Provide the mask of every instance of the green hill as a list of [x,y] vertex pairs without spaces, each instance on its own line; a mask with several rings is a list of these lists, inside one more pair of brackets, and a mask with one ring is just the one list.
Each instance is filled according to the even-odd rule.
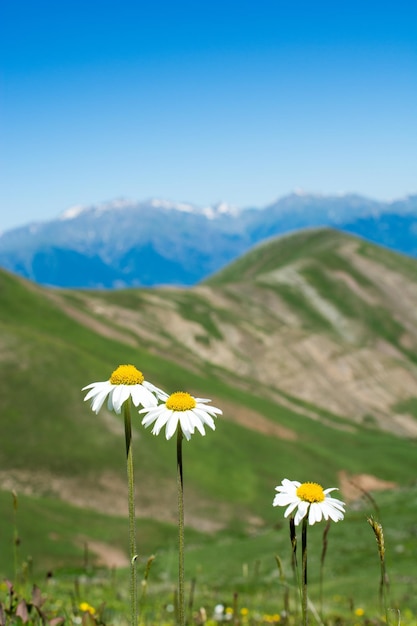
[[[416,317],[417,305],[417,263],[340,233],[321,229],[285,237],[260,246],[203,285],[190,289],[168,288],[101,292],[49,290],[0,271],[0,427],[0,499],[3,515],[0,524],[0,572],[9,573],[12,566],[12,489],[19,494],[18,520],[22,538],[21,553],[31,553],[38,568],[61,567],[81,560],[85,543],[100,557],[111,544],[125,555],[126,503],[124,444],[122,419],[104,409],[96,416],[83,401],[82,387],[93,381],[106,380],[119,363],[133,363],[143,371],[146,379],[170,392],[182,389],[211,400],[224,411],[215,431],[185,444],[186,525],[195,541],[208,541],[200,533],[226,533],[239,537],[273,527],[278,513],[271,505],[275,487],[284,477],[322,482],[326,486],[340,486],[345,499],[361,496],[363,490],[399,485],[412,487],[416,451],[417,417]],[[142,550],[146,555],[175,543],[176,500],[175,444],[142,429],[139,415],[134,421],[137,502]]]

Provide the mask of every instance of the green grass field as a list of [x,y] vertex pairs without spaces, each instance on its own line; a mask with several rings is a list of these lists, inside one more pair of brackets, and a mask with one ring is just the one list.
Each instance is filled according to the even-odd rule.
[[[320,568],[324,523],[309,528],[309,596],[315,610],[323,612],[325,624],[332,624],[336,615],[343,624],[356,619],[355,610],[363,610],[366,619],[382,619],[383,613],[379,598],[380,567],[376,542],[367,518],[372,515],[381,521],[384,530],[387,570],[389,581],[388,605],[392,613],[392,624],[398,623],[397,610],[405,616],[417,615],[415,548],[417,525],[417,486],[363,498],[347,511],[345,519],[337,524],[332,524],[328,536],[328,547],[323,569],[323,590],[320,589]],[[95,567],[84,545],[79,544],[76,554],[71,546],[74,535],[74,523],[80,535],[87,533],[121,547],[126,540],[126,521],[71,508],[55,501],[21,497],[19,501],[17,516],[18,533],[22,540],[17,550],[17,574],[11,577],[26,595],[34,581],[42,588],[50,603],[69,613],[73,610],[73,605],[84,601],[97,608],[105,603],[107,620],[111,614],[118,624],[127,619],[128,593],[127,570],[109,570]],[[273,523],[248,536],[237,529],[210,536],[186,530],[186,591],[188,604],[193,588],[193,611],[203,606],[209,616],[217,604],[247,609],[252,616],[283,615],[287,588],[290,594],[291,624],[300,620],[297,587],[292,574],[288,521],[283,518],[283,510],[275,507]],[[150,520],[138,523],[138,544],[142,548],[138,565],[139,581],[143,581],[147,560],[151,555],[155,556],[147,581],[147,598],[140,601],[145,623],[173,622],[166,609],[175,599],[177,572],[176,532],[173,526],[165,526]],[[7,513],[1,522],[0,533],[8,536],[9,559],[13,558],[13,518],[11,497],[1,496],[1,509]],[[50,542],[54,544],[55,559],[48,564],[43,555],[51,553]],[[281,559],[282,572],[277,568],[276,555]],[[53,570],[58,558],[62,564]],[[49,576],[43,568],[50,565]],[[32,533],[35,518],[37,531]],[[415,623],[406,619],[401,623]],[[28,513],[32,522],[28,525]]]

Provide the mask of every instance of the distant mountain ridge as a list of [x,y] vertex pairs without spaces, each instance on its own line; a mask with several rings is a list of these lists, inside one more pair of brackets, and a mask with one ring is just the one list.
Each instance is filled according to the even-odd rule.
[[402,253],[417,257],[417,194],[392,202],[380,202],[357,195],[326,196],[294,193],[263,208],[239,209],[224,202],[201,208],[189,203],[176,203],[160,199],[153,199],[141,202],[124,199],[86,207],[76,206],[64,211],[56,220],[40,223],[35,223],[5,232],[0,237],[0,266],[43,285],[73,288],[110,288],[163,285],[193,285],[203,280],[246,252],[254,245],[270,237],[309,227],[328,226],[359,236]]

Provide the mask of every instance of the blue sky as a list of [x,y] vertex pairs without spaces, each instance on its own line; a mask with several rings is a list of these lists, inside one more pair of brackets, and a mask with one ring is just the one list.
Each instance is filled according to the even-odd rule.
[[357,192],[380,200],[398,198],[417,191],[417,2],[268,0],[118,1],[99,0],[2,0],[0,13],[0,231],[35,220],[50,220],[72,205],[96,203],[122,197],[138,199],[157,197],[206,205],[222,200],[243,207],[264,205],[296,189],[323,194]]

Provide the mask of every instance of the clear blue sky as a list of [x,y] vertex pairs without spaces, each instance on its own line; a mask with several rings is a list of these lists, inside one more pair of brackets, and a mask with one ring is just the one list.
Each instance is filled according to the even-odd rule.
[[307,1],[301,0],[170,0],[2,0],[0,7],[0,231],[34,220],[49,220],[72,205],[95,203],[122,197],[141,199],[156,197],[205,205],[221,200],[240,206],[262,206],[298,188],[317,193],[356,192],[379,199],[398,198],[417,191],[417,2],[358,0]]

